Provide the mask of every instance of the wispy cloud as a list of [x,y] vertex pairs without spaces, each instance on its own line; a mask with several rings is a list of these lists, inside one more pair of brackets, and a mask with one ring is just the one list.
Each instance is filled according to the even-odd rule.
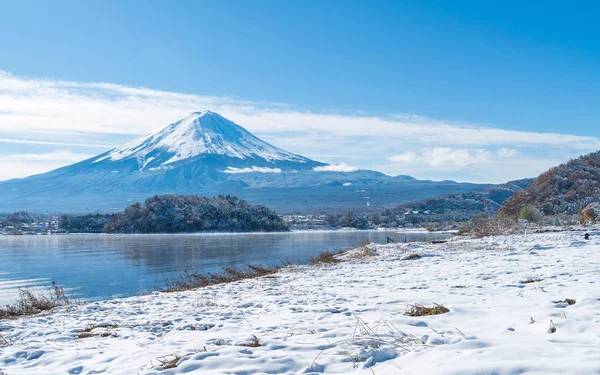
[[392,162],[395,163],[410,164],[418,161],[419,157],[416,153],[412,151],[408,151],[400,154],[388,156],[387,159]]
[[0,180],[4,180],[29,176],[29,175],[41,173],[77,162],[88,158],[94,155],[81,154],[64,151],[52,151],[54,152],[42,153],[14,154],[0,155]]
[[222,171],[225,173],[233,174],[248,173],[256,172],[259,173],[280,173],[283,171],[279,168],[273,168],[263,167],[251,166],[253,167],[241,168],[229,167],[225,170]]
[[22,139],[12,139],[0,138],[0,143],[26,144],[35,145],[47,145],[66,146],[83,147],[96,148],[100,148],[104,149],[112,147],[111,145],[101,144],[79,143],[60,142],[54,141],[45,141]]
[[[544,152],[551,152],[566,158],[600,148],[600,139],[596,137],[562,134],[518,131],[431,119],[410,114],[372,116],[361,113],[319,113],[301,110],[286,104],[253,102],[230,98],[170,92],[105,83],[93,83],[18,77],[6,72],[0,72],[0,143],[10,144],[60,146],[72,152],[72,147],[112,148],[98,139],[97,134],[110,134],[116,137],[145,134],[164,126],[191,112],[206,109],[217,111],[268,141],[295,153],[317,155],[319,160],[331,163],[338,163],[345,159],[342,155],[353,155],[352,164],[359,168],[381,169],[390,174],[412,174],[422,178],[441,178],[440,169],[458,171],[456,179],[469,178],[471,169],[476,165],[513,164],[513,169],[506,167],[502,174],[496,173],[489,179],[499,182],[506,179],[534,175],[551,166],[546,159],[540,156]],[[537,161],[526,166],[516,164],[519,158]],[[22,166],[24,171],[39,171],[32,161],[31,167]]]
[[433,148],[422,148],[419,153],[411,151],[387,157],[387,159],[393,163],[408,165],[418,165],[449,170],[459,170],[469,166],[487,164],[504,161],[515,156],[517,152],[515,149],[501,148],[497,150],[473,149],[463,148],[459,149],[447,147],[435,147]]
[[341,163],[339,164],[334,164],[323,166],[319,166],[314,168],[313,167],[314,171],[321,172],[353,172],[359,170],[359,168],[345,164],[346,163]]
[[17,131],[65,130],[83,133],[132,133],[143,134],[165,125],[192,111],[209,108],[219,112],[254,131],[269,132],[316,131],[321,134],[328,133],[338,136],[369,136],[376,132],[405,137],[410,140],[418,139],[419,143],[461,145],[538,144],[558,145],[567,144],[571,147],[600,148],[600,139],[593,137],[548,133],[541,133],[468,126],[412,115],[383,117],[359,115],[343,115],[294,110],[287,106],[277,103],[257,103],[227,98],[178,93],[104,83],[91,83],[41,79],[27,79],[14,76],[6,72],[0,72],[0,108],[11,109],[0,115],[0,131],[9,132]]
[[438,167],[458,169],[474,164],[484,163],[490,161],[491,155],[489,151],[482,149],[455,149],[447,147],[436,147],[432,148],[424,148],[419,156],[414,152],[408,152],[403,154],[390,156],[389,160],[396,163],[424,163],[429,166],[434,167]]

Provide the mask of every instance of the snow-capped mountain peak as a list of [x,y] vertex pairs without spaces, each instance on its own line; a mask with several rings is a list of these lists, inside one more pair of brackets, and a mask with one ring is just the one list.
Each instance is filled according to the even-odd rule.
[[132,141],[105,154],[96,159],[94,163],[105,161],[117,161],[131,159],[136,159],[141,169],[167,167],[175,163],[201,156],[212,155],[226,156],[238,159],[258,158],[270,163],[281,161],[288,161],[296,163],[307,163],[311,160],[278,148],[268,143],[263,141],[235,123],[212,111],[203,111],[192,113],[158,131]]

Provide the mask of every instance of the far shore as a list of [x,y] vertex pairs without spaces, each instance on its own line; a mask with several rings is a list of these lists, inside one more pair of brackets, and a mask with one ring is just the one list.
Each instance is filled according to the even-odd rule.
[[54,236],[77,235],[91,235],[112,236],[135,235],[133,236],[152,235],[212,235],[216,236],[223,235],[275,235],[301,233],[324,233],[347,232],[378,232],[428,234],[438,234],[455,233],[458,231],[429,231],[424,228],[381,228],[367,229],[345,228],[338,228],[336,229],[294,229],[287,231],[255,232],[217,232],[213,231],[201,232],[183,232],[143,233],[114,233],[92,232],[72,232],[56,234],[18,234],[2,233],[0,235],[20,237]]

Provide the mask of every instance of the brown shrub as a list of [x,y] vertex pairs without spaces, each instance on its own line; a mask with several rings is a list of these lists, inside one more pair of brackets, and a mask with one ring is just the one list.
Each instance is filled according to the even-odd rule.
[[486,215],[482,215],[472,220],[472,225],[470,229],[470,233],[479,238],[483,237],[516,233],[518,229],[518,222],[516,218],[510,217],[498,216],[490,217]]

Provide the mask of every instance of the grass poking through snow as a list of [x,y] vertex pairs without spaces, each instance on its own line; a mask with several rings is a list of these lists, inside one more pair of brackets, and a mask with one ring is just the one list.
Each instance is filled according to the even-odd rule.
[[[116,337],[116,334],[113,330],[119,327],[115,324],[102,324],[98,325],[93,325],[89,326],[81,332],[76,335],[76,339],[83,339],[95,337],[100,337],[104,338],[111,337]],[[94,333],[93,330],[101,328],[107,329],[106,331],[99,333]]]
[[438,315],[446,313],[451,311],[443,305],[435,304],[431,307],[427,307],[417,304],[413,305],[408,305],[405,312],[406,315],[414,317],[423,316]]
[[219,284],[232,282],[275,274],[279,268],[275,267],[265,267],[261,265],[250,265],[245,269],[224,267],[222,273],[218,274],[208,273],[189,273],[186,271],[177,275],[172,279],[165,279],[165,283],[167,287],[165,291],[170,292],[180,291],[194,289]]
[[161,369],[164,370],[176,368],[178,363],[181,358],[178,354],[172,354],[156,358],[158,362],[159,361]]
[[243,345],[243,346],[248,347],[253,347],[253,348],[262,346],[260,343],[259,338],[258,340],[257,336],[253,335],[253,337],[252,341],[248,343]]
[[553,301],[554,303],[559,304],[573,305],[576,304],[576,300],[574,299],[566,298],[565,300]]
[[337,255],[328,251],[324,251],[315,257],[311,257],[309,262],[313,265],[329,264],[338,263],[341,261],[334,256]]
[[43,293],[37,294],[27,289],[19,289],[19,296],[15,302],[0,308],[0,319],[14,319],[23,316],[36,314],[43,311],[47,311],[59,306],[64,306],[69,304],[69,301],[65,295],[63,288],[58,286],[53,282],[51,287],[48,293],[44,294]]

